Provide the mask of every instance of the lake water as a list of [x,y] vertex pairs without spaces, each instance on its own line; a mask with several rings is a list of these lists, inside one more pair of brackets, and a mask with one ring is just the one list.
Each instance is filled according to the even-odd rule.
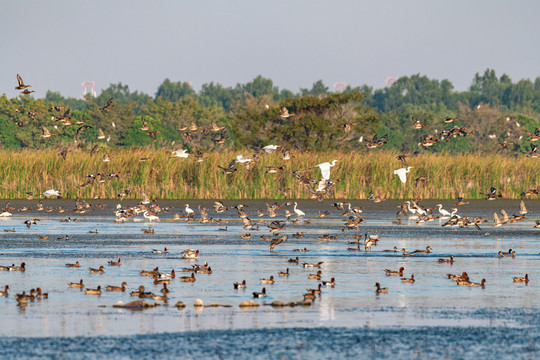
[[[14,216],[0,219],[0,229],[12,229],[16,232],[0,232],[0,265],[26,263],[26,272],[0,271],[0,288],[10,285],[9,297],[0,299],[0,357],[133,358],[179,357],[232,358],[427,358],[439,357],[458,358],[534,358],[540,354],[536,344],[540,328],[539,245],[540,229],[532,227],[540,216],[540,200],[526,200],[530,213],[524,221],[493,227],[493,212],[503,208],[511,215],[519,211],[519,200],[475,201],[458,209],[461,216],[480,216],[488,220],[480,228],[442,227],[440,221],[419,224],[404,216],[401,226],[393,224],[400,201],[381,202],[352,201],[353,206],[364,206],[363,221],[359,231],[342,232],[344,217],[327,201],[298,201],[311,224],[288,224],[280,234],[289,235],[288,240],[269,252],[269,242],[260,240],[260,235],[269,236],[269,229],[262,224],[259,231],[243,229],[235,209],[216,215],[211,209],[212,201],[159,201],[160,207],[174,206],[169,212],[160,214],[161,221],[149,223],[140,215],[123,223],[115,223],[113,211],[117,202],[96,200],[88,202],[106,204],[104,211],[98,208],[85,214],[75,214],[73,200],[43,200],[43,206],[56,207],[62,205],[71,210],[64,213],[36,211],[13,212]],[[163,285],[153,285],[153,278],[140,276],[140,270],[150,270],[156,267],[165,272],[176,271],[177,278],[171,281],[168,303],[141,311],[113,308],[112,304],[134,300],[128,293],[143,285],[148,291],[159,292]],[[316,288],[319,282],[306,276],[318,270],[287,262],[297,256],[305,263],[324,262],[321,268],[323,280],[337,279],[335,287],[325,287],[311,306],[276,308],[264,305],[276,300],[285,302],[300,301],[307,288]],[[208,207],[211,217],[230,221],[226,224],[204,224],[171,219],[188,202],[195,211],[200,204]],[[105,292],[100,296],[90,296],[66,285],[81,279],[87,288],[128,283],[126,292]],[[379,234],[380,242],[370,251],[349,251],[354,234]],[[49,293],[49,298],[28,303],[26,307],[19,307],[13,295],[38,287]],[[197,274],[194,283],[181,282],[178,277],[188,275],[180,269],[207,261],[213,274]],[[465,272],[476,283],[486,278],[486,288],[459,286],[445,274]],[[264,201],[242,201],[252,220],[257,220],[257,209],[265,210]],[[395,247],[409,252],[430,245],[432,253],[410,256],[382,251]],[[415,276],[416,283],[402,283],[399,276],[385,276],[385,269],[398,270],[403,265],[405,277]],[[180,252],[187,249],[200,249],[198,261],[181,260]],[[231,306],[194,308],[195,299]],[[244,310],[238,306],[243,300],[255,300],[261,307]],[[514,283],[512,277],[526,274],[532,279],[528,284]],[[13,207],[35,206],[36,201],[10,201]],[[235,290],[232,283],[247,280],[247,290]],[[253,299],[251,293],[267,289],[267,298]],[[375,282],[389,289],[387,294],[375,294]],[[260,279],[275,276],[275,285],[260,285]],[[497,252],[516,250],[516,256],[499,258]],[[88,268],[106,267],[104,274],[91,274]],[[121,267],[110,267],[107,262],[121,257]],[[325,234],[337,236],[337,240],[322,241],[317,238]],[[40,218],[37,224],[27,228],[23,220]],[[454,264],[439,263],[438,258],[455,258]],[[168,254],[154,254],[151,249],[168,248]],[[67,268],[64,264],[79,261],[81,268]],[[277,273],[288,268],[291,276],[281,278]],[[318,218],[319,210],[330,211],[330,216]],[[180,310],[174,305],[181,300],[188,306]],[[449,211],[455,201],[441,201]],[[433,206],[439,201],[424,200],[422,205]],[[150,224],[154,229],[154,235],[143,232]],[[240,234],[251,232],[251,239],[241,239]],[[291,235],[298,232],[305,233],[300,240]],[[135,205],[136,201],[123,200],[123,205]],[[231,207],[241,201],[225,201]],[[285,219],[262,216],[263,220]],[[60,222],[68,217],[78,221]],[[67,234],[70,240],[57,240]],[[306,247],[308,252],[295,252]]]

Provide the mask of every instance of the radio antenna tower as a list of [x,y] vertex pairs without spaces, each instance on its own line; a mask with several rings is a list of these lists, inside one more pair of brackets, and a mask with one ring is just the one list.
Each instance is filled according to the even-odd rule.
[[82,98],[83,100],[86,99],[86,95],[89,94],[93,97],[97,97],[97,92],[96,94],[95,88],[94,81],[84,81],[82,84]]

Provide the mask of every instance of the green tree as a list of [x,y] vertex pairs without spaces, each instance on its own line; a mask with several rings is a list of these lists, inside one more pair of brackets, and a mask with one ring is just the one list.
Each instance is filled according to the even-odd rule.
[[225,111],[229,110],[232,102],[240,93],[239,91],[230,87],[225,88],[220,84],[214,84],[214,82],[203,84],[203,85],[198,98],[200,103],[205,106],[219,106],[223,107]]
[[116,84],[112,84],[106,89],[101,92],[95,101],[100,104],[105,104],[112,97],[116,103],[120,105],[125,105],[133,103],[136,104],[136,113],[140,106],[152,98],[148,95],[137,91],[131,92],[128,85],[124,85],[121,83]]
[[175,102],[182,98],[187,97],[192,97],[196,95],[195,91],[189,83],[185,82],[171,82],[167,77],[163,82],[158,88],[156,95],[156,99],[161,98],[166,101]]
[[[358,136],[362,132],[375,128],[378,118],[375,113],[361,105],[363,97],[361,93],[356,92],[349,94],[332,94],[322,98],[312,96],[282,100],[280,106],[267,106],[270,99],[249,97],[243,101],[238,101],[233,104],[231,116],[232,120],[232,130],[239,146],[259,149],[265,145],[272,143],[303,150],[320,150],[336,148],[353,148],[357,143]],[[282,119],[279,114],[282,105],[295,115]],[[344,132],[345,126],[349,128],[348,132]]]
[[239,83],[236,87],[237,92],[243,96],[248,95],[257,98],[261,97],[265,95],[270,95],[275,99],[279,93],[278,88],[273,86],[273,83],[271,79],[264,78],[259,74],[255,79],[248,83],[241,85]]
[[313,84],[311,89],[305,89],[301,88],[300,91],[302,96],[323,96],[328,94],[329,92],[329,88],[324,84],[322,80],[319,80]]

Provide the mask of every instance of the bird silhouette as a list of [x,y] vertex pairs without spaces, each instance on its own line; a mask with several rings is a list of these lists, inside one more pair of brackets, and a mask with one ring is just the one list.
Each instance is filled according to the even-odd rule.
[[18,73],[17,76],[18,86],[14,88],[17,90],[21,90],[25,89],[29,87],[31,87],[31,85],[25,85],[22,78]]

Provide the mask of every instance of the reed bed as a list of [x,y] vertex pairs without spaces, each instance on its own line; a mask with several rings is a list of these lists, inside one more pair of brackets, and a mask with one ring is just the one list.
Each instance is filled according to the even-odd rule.
[[[396,158],[396,153],[380,151],[372,152],[299,152],[289,161],[282,160],[280,152],[261,154],[259,161],[248,171],[243,165],[237,164],[238,171],[228,175],[223,174],[217,165],[225,167],[242,152],[216,152],[205,154],[205,161],[197,164],[191,156],[187,159],[171,158],[169,151],[146,148],[126,148],[110,151],[111,162],[102,162],[103,154],[90,156],[88,152],[76,149],[69,153],[65,161],[53,150],[2,151],[0,162],[2,173],[0,180],[0,198],[6,199],[25,198],[28,191],[38,195],[49,189],[56,189],[66,198],[116,198],[119,193],[127,189],[132,191],[131,198],[140,198],[142,192],[156,199],[271,199],[284,198],[277,188],[290,188],[289,198],[308,198],[309,194],[303,186],[296,184],[296,179],[290,174],[294,170],[301,170],[309,177],[320,179],[320,173],[317,164],[335,159],[341,160],[331,171],[332,179],[340,179],[333,199],[366,199],[371,191],[380,196],[390,199],[422,198],[447,199],[459,196],[471,199],[481,198],[492,186],[497,188],[505,198],[519,198],[521,192],[531,188],[538,188],[540,165],[537,159],[491,155],[466,154],[462,155],[428,154],[413,155],[408,158],[409,165],[413,166],[404,185],[392,171],[403,166]],[[84,187],[79,186],[87,181],[87,174],[108,173],[119,172],[119,177]],[[284,166],[286,170],[276,174],[265,174],[266,166]],[[422,175],[427,176],[427,182],[416,186],[414,179]]]

